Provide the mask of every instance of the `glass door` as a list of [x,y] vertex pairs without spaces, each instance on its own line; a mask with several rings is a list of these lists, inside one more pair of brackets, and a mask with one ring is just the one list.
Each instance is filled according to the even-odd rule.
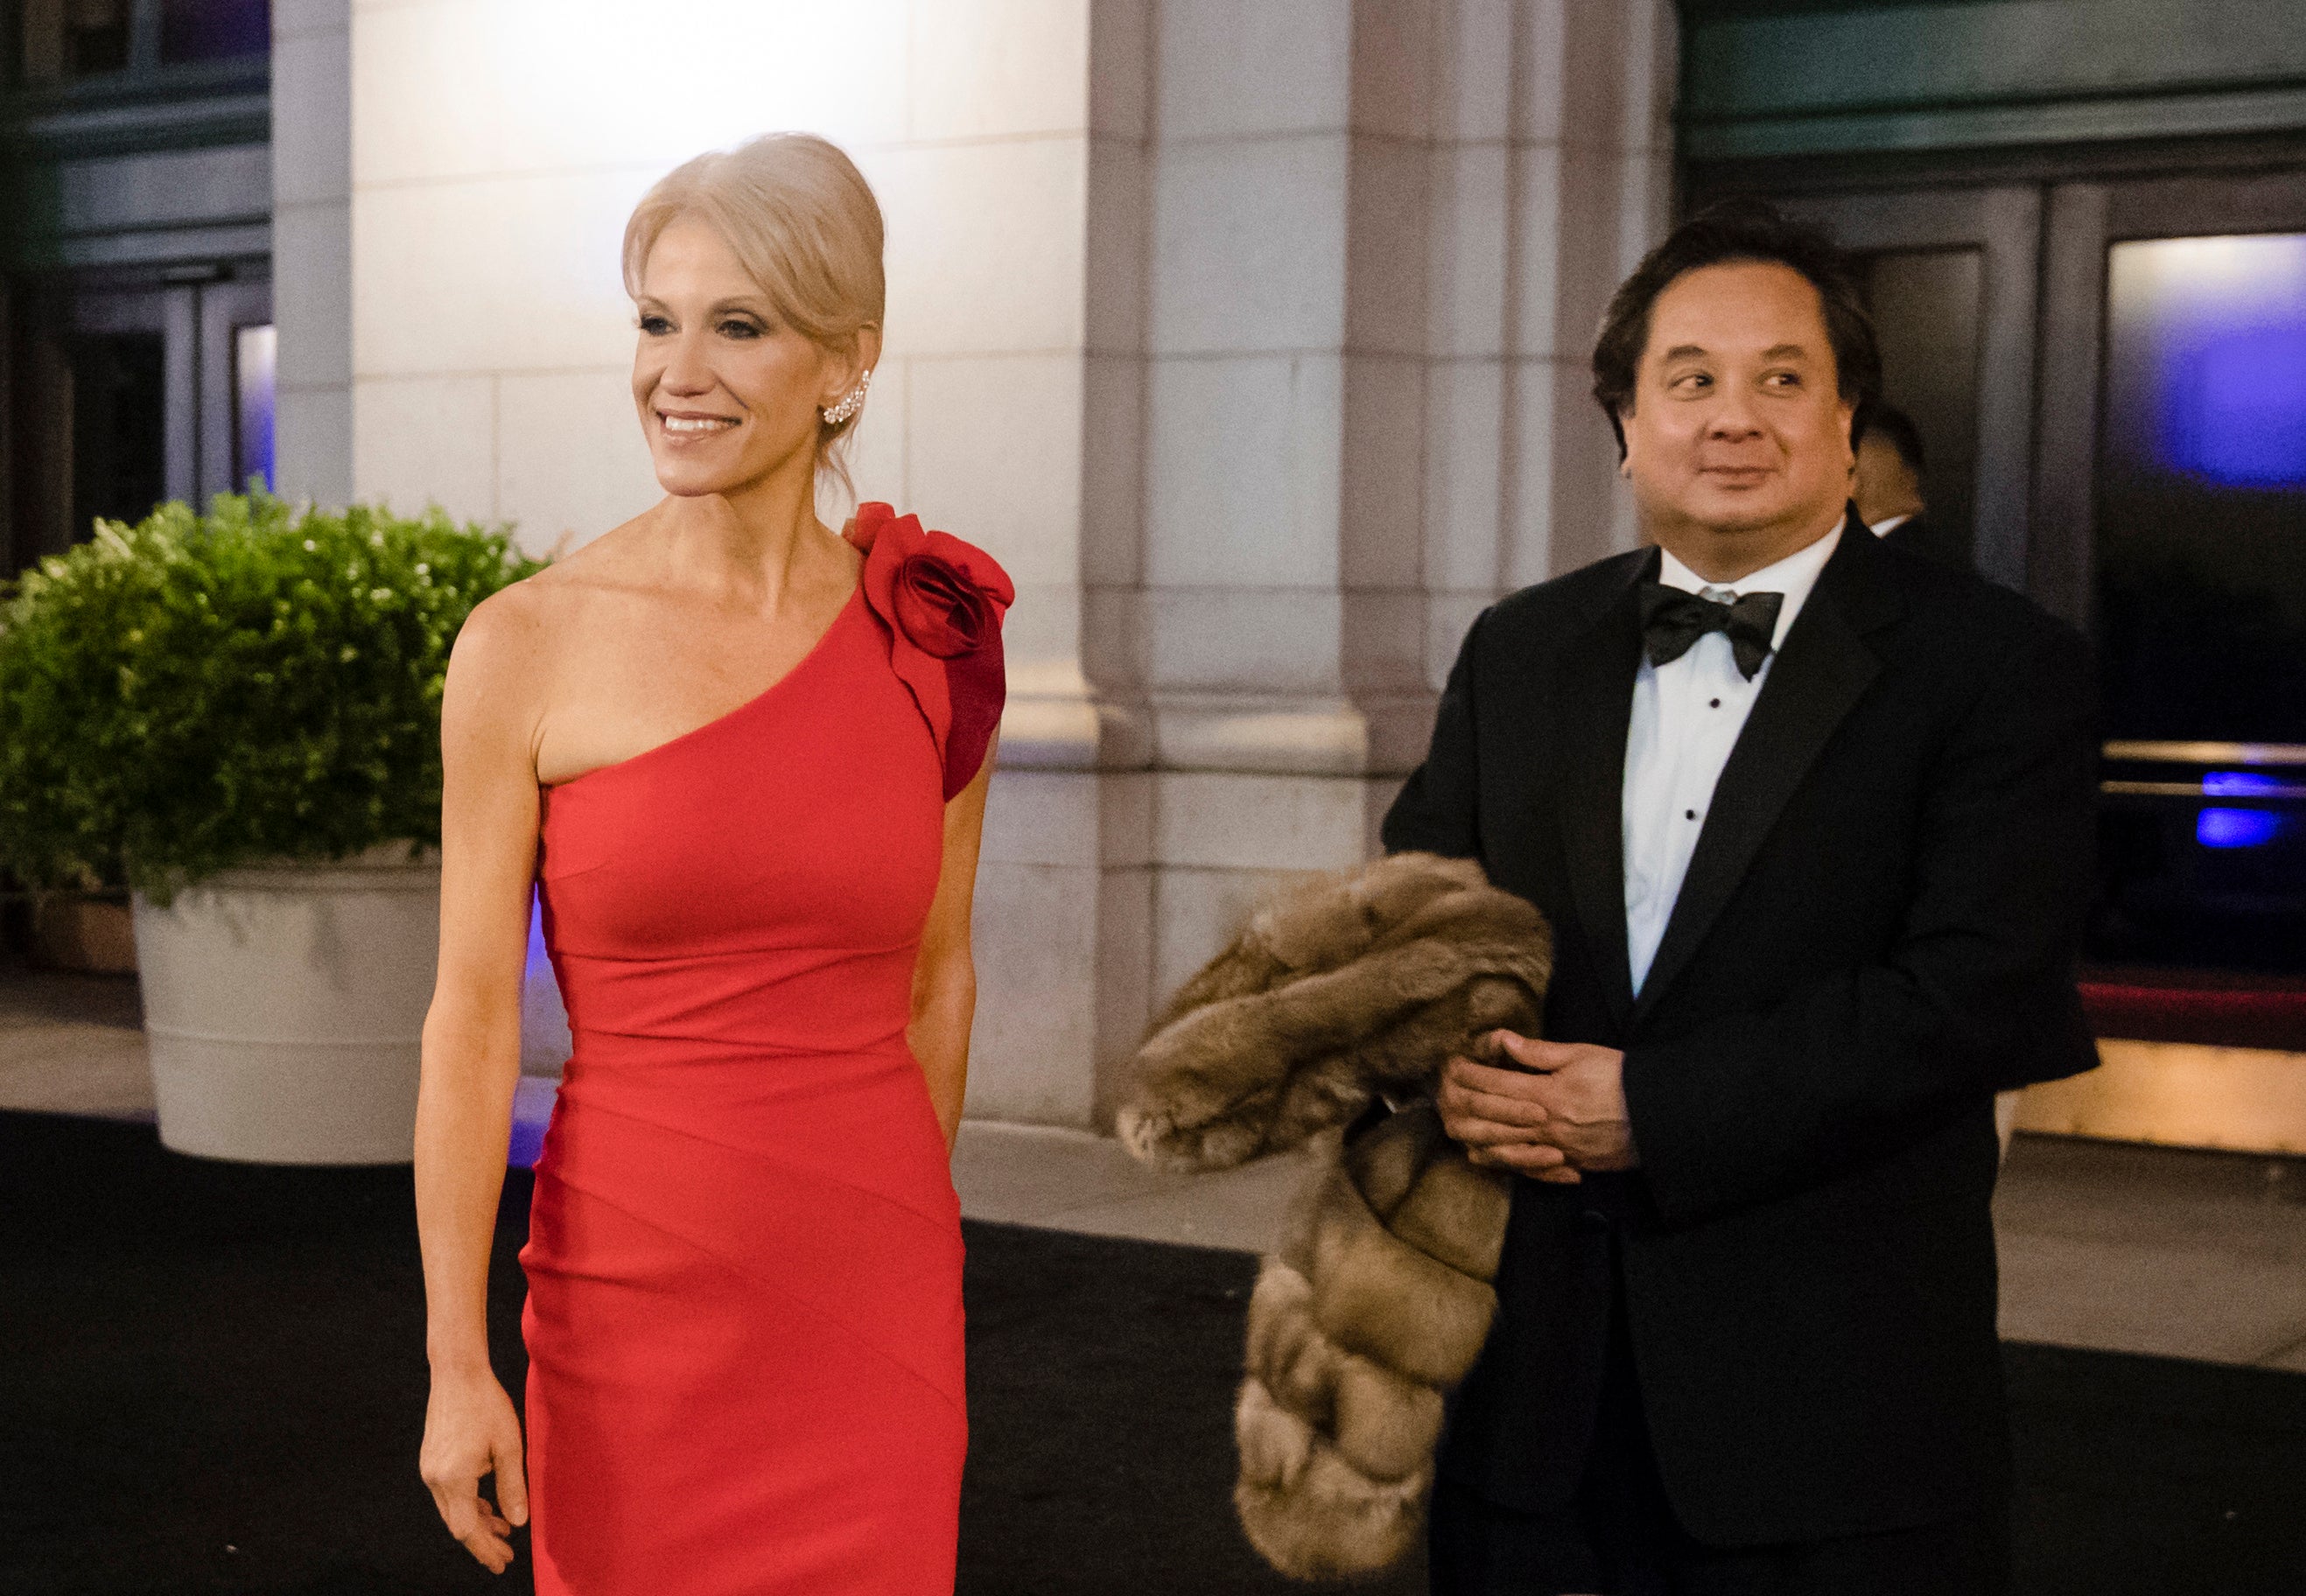
[[272,320],[270,284],[260,281],[232,281],[208,285],[201,291],[200,422],[199,483],[201,498],[220,491],[244,491],[254,478],[269,488],[273,487],[273,427],[276,341]]
[[1927,545],[2024,592],[2091,635],[2099,654],[2106,742],[2101,831],[2102,896],[2090,951],[2097,964],[2291,977],[2306,971],[2306,170],[2293,168],[2114,179],[2074,176],[1849,189],[1817,186],[1778,197],[1784,209],[1824,225],[1865,263],[1890,402],[1909,413],[1925,445]]
[[2045,277],[2045,339],[2032,577],[2042,597],[2090,629],[2099,653],[2107,759],[2100,855],[2105,886],[2092,954],[2111,962],[2291,973],[2306,970],[2306,174],[2284,173],[2061,185],[2052,195]]
[[216,268],[201,268],[154,280],[52,278],[12,284],[6,296],[4,433],[10,535],[0,550],[0,577],[88,537],[96,518],[138,521],[165,499],[200,503],[217,491],[243,490],[252,477],[273,482],[274,348],[269,281],[226,277]]
[[169,380],[167,303],[158,293],[86,294],[74,302],[63,373],[70,402],[58,407],[70,420],[63,440],[69,459],[69,525],[81,536],[97,518],[137,521],[169,491]]
[[2095,487],[2093,606],[2104,661],[2108,735],[2122,740],[2216,740],[2253,744],[2306,744],[2306,233],[2128,239],[2108,247],[2104,399]]

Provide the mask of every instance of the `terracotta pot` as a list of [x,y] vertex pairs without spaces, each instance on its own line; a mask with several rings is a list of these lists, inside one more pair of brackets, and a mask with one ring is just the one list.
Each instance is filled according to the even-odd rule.
[[103,974],[133,974],[137,969],[131,907],[126,901],[112,899],[57,895],[35,902],[31,916],[32,961],[41,969]]
[[180,893],[166,909],[137,896],[133,919],[161,1140],[184,1153],[259,1163],[371,1165],[411,1159],[422,1030],[438,961],[439,863],[401,844],[328,866],[289,864],[226,870]]

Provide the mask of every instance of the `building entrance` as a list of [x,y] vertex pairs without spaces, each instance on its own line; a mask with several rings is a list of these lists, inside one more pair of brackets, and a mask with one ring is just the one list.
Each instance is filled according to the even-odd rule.
[[1783,208],[1823,226],[1861,259],[1883,354],[1886,398],[1912,418],[1926,444],[1928,546],[1942,556],[1969,563],[2007,585],[2025,587],[2028,521],[2029,432],[2034,395],[2037,274],[2042,207],[2039,192],[2029,184],[1789,197]]
[[1787,209],[1824,225],[1865,261],[1891,402],[1909,414],[1926,444],[1930,544],[2082,625],[2098,647],[2107,738],[2101,837],[2105,888],[2093,934],[2092,957],[2108,964],[2281,972],[2306,971],[2306,167],[2243,174],[1796,192],[1778,197]]
[[8,404],[13,508],[10,572],[89,536],[95,518],[138,520],[166,499],[198,503],[217,491],[243,488],[252,477],[272,482],[273,338],[269,282],[203,267],[173,269],[163,278],[63,277],[20,282],[11,294]]
[[2054,190],[2044,295],[2059,336],[2046,346],[2037,502],[2044,520],[2037,586],[2086,618],[2099,650],[2109,742],[2103,853],[2107,889],[2097,930],[2099,957],[2293,974],[2306,971],[2306,167],[2280,171],[2069,183]]

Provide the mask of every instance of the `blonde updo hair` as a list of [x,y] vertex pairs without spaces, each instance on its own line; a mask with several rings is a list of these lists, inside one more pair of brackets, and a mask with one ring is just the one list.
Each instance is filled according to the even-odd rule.
[[[638,298],[647,256],[666,227],[682,217],[696,217],[715,228],[784,322],[827,351],[846,353],[862,327],[880,324],[884,314],[884,218],[873,190],[850,158],[833,142],[808,133],[785,132],[758,136],[731,149],[695,157],[661,179],[636,205],[624,233],[621,267],[628,293]],[[863,413],[861,408],[837,423],[818,420],[817,469],[853,493],[845,460],[846,441]]]

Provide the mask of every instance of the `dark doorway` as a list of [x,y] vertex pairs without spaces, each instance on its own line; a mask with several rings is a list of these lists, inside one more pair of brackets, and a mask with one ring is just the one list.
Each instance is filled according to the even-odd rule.
[[165,500],[202,504],[215,492],[244,490],[252,478],[273,482],[274,345],[269,281],[254,270],[243,277],[222,266],[179,267],[143,277],[35,277],[7,285],[6,404],[7,538],[0,546],[0,579],[90,536],[97,517],[137,522]]
[[1885,399],[1912,419],[1924,444],[1926,466],[1921,476],[1926,508],[1918,524],[1931,554],[1966,566],[1974,563],[1977,440],[1978,370],[1985,306],[1985,252],[1976,247],[1882,251],[1866,258],[1867,297],[1881,343]]
[[1891,401],[1911,414],[1925,441],[1930,551],[1966,561],[2089,631],[2099,656],[2106,743],[2100,833],[2102,887],[2089,951],[2101,966],[2198,972],[2306,972],[2306,150],[2233,169],[2128,175],[2080,169],[1971,170],[1934,183],[1917,166],[1854,183],[1817,165],[1772,182],[1697,183],[1689,201],[1755,189],[1830,229],[1865,262]]
[[2030,527],[2028,483],[2037,335],[2037,281],[2042,218],[2040,194],[2028,185],[2000,184],[1780,195],[1785,209],[1825,227],[1862,262],[1883,359],[1885,397],[1914,420],[1926,453],[1920,547],[2011,586],[2025,586]]
[[2034,583],[2045,601],[2088,623],[2099,649],[2108,736],[2101,849],[2104,889],[2094,951],[2106,960],[2285,973],[2306,972],[2306,166],[2269,170],[2063,183],[2054,190],[2045,260],[2046,338]]
[[142,518],[165,495],[166,400],[164,338],[158,332],[81,336],[70,346],[69,364],[72,401],[72,525],[75,536],[83,536],[97,518],[132,522]]
[[2112,891],[2100,943],[2133,957],[2286,969],[2306,959],[2306,234],[2129,239],[2108,246],[2104,397],[2095,487],[2093,598],[2107,725],[2119,773],[2111,782],[2103,843]]

